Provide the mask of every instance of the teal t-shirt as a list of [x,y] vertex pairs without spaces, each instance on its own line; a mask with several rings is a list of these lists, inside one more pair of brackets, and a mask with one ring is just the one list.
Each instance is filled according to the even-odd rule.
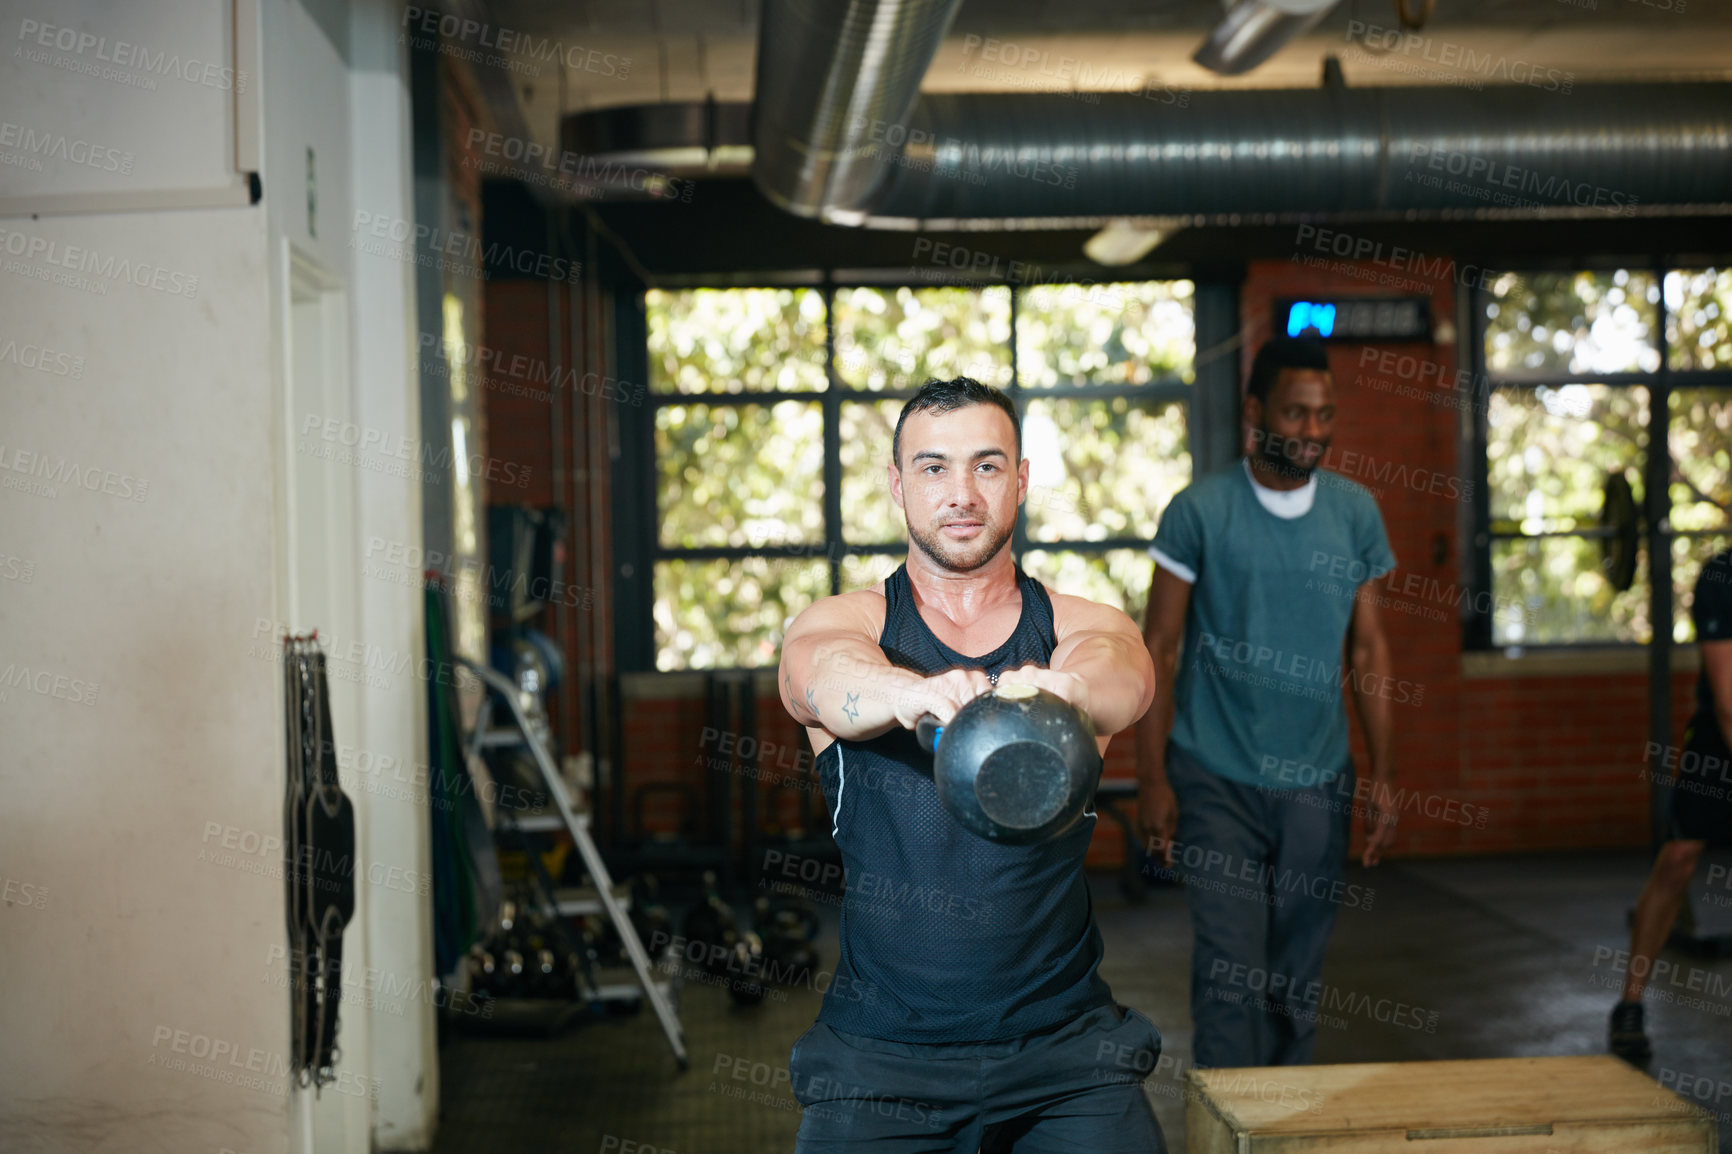
[[1172,742],[1212,772],[1241,783],[1276,788],[1316,785],[1345,770],[1350,757],[1343,687],[1351,673],[1345,662],[1346,635],[1358,586],[1392,570],[1395,564],[1377,505],[1368,491],[1345,477],[1318,469],[1310,508],[1299,516],[1283,517],[1263,507],[1244,463],[1197,481],[1176,496],[1163,513],[1151,553],[1193,584],[1176,680]]

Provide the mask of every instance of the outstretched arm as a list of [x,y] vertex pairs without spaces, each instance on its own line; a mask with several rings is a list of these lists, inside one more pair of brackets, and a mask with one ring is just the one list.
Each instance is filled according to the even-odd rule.
[[1052,593],[1057,643],[1047,669],[1028,666],[1003,672],[999,684],[1023,681],[1048,689],[1085,713],[1091,719],[1104,750],[1106,738],[1130,728],[1146,712],[1154,696],[1155,682],[1153,663],[1133,622],[1120,610],[1078,597]]
[[800,724],[849,740],[867,740],[898,727],[913,729],[920,716],[929,712],[946,725],[962,705],[991,685],[979,670],[955,670],[929,678],[890,663],[877,641],[884,617],[883,597],[867,591],[829,597],[810,606],[795,619],[784,638],[778,680],[784,706]]

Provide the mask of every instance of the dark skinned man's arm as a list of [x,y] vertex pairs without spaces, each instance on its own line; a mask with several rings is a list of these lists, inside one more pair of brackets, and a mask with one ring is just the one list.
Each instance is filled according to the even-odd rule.
[[1387,637],[1374,596],[1357,597],[1350,623],[1347,650],[1354,694],[1369,755],[1371,780],[1367,819],[1368,838],[1361,858],[1365,867],[1375,865],[1394,836],[1396,815],[1391,807],[1393,774],[1392,752],[1393,734],[1393,703],[1387,691],[1392,681],[1392,661]]
[[1192,585],[1164,568],[1156,566],[1145,616],[1144,643],[1154,667],[1155,691],[1153,702],[1135,726],[1135,747],[1138,788],[1138,822],[1148,853],[1159,851],[1166,866],[1172,866],[1172,843],[1177,821],[1177,802],[1166,777],[1165,753],[1174,718],[1174,687]]

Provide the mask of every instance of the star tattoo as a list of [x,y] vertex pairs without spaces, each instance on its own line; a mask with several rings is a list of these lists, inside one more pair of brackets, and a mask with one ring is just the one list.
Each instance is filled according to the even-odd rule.
[[821,715],[815,703],[813,687],[808,686],[805,691],[805,695],[806,703],[813,717],[821,718]]
[[859,697],[859,693],[847,693],[845,703],[843,709],[844,714],[852,721],[857,719],[859,714],[857,703]]

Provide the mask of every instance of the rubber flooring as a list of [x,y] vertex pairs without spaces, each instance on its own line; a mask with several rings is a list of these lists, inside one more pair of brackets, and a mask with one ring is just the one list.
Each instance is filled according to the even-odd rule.
[[[1323,974],[1324,984],[1355,993],[1354,1004],[1392,999],[1409,1012],[1383,1022],[1370,1012],[1331,1014],[1319,1025],[1318,1063],[1601,1053],[1617,983],[1615,951],[1627,949],[1626,918],[1647,869],[1641,854],[1581,855],[1387,863],[1372,871],[1352,869],[1346,880],[1375,894],[1368,907],[1341,911]],[[789,1048],[816,1017],[820,998],[812,989],[779,989],[757,1007],[736,1007],[723,989],[688,982],[680,998],[692,1067],[679,1072],[649,1007],[633,1017],[589,1018],[551,1039],[449,1035],[441,1047],[442,1118],[434,1154],[544,1154],[549,1151],[630,1154],[756,1154],[792,1150],[800,1112],[785,1078]],[[1143,1085],[1174,1153],[1184,1150],[1184,1071],[1189,1064],[1188,963],[1191,939],[1180,890],[1156,887],[1139,906],[1126,901],[1114,876],[1094,877],[1095,909],[1107,947],[1103,973],[1119,1001],[1145,1012],[1163,1030],[1164,1060]],[[1718,1114],[1722,1152],[1732,1154],[1732,971],[1732,960],[1667,952],[1674,969],[1648,998],[1648,1027],[1657,1052],[1650,1072]],[[820,943],[825,970],[836,958],[834,908],[822,907],[827,918]],[[1721,885],[1719,910],[1698,895],[1697,910],[1725,919],[1732,911],[1732,889]]]

